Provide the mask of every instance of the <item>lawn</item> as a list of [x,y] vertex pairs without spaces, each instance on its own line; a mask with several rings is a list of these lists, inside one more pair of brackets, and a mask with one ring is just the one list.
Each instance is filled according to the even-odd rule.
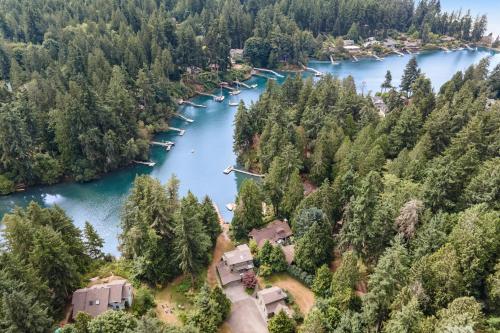
[[277,286],[285,290],[290,293],[293,297],[295,302],[298,306],[302,313],[302,314],[306,315],[314,305],[314,296],[313,292],[304,285],[289,275],[285,273],[275,274],[267,278],[259,277],[259,286],[263,289],[267,285]]

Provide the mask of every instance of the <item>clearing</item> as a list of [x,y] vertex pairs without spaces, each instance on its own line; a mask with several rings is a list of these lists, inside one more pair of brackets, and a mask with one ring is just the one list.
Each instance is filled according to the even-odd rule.
[[258,278],[260,287],[263,288],[267,285],[277,286],[285,290],[290,293],[293,297],[295,302],[298,306],[303,314],[306,315],[314,305],[314,296],[313,292],[300,282],[295,279],[289,275],[285,273],[281,273],[279,274],[275,274],[265,279],[260,277]]
[[190,306],[189,302],[183,291],[186,282],[190,287],[190,279],[183,276],[179,276],[165,287],[155,293],[156,313],[159,319],[170,324],[180,324],[180,321],[177,316],[178,311],[186,308]]

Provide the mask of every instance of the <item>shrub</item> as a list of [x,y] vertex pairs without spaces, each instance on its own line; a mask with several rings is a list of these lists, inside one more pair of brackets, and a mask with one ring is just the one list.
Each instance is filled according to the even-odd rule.
[[6,177],[2,175],[0,175],[0,195],[6,195],[15,191],[15,186],[14,182],[10,180]]

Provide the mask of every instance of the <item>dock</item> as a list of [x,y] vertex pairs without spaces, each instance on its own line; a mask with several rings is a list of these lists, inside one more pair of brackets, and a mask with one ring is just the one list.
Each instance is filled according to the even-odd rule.
[[403,49],[407,51],[406,52],[410,55],[414,54],[410,51],[410,50],[406,48],[407,49]]
[[280,78],[284,78],[284,76],[280,74],[275,71],[269,69],[261,68],[254,68],[254,70],[262,72],[265,72],[270,73]]
[[153,167],[157,164],[155,162],[147,161],[141,161],[133,160],[132,162],[137,164],[144,165],[151,167]]
[[216,97],[216,95],[203,92],[197,91],[197,94],[204,96],[210,97],[214,99],[218,97],[217,95]]
[[474,51],[473,47],[472,49],[468,44],[465,44],[465,47],[470,51]]
[[184,104],[192,106],[198,108],[205,108],[208,106],[204,105],[198,104],[192,102],[188,100],[182,100],[182,98],[179,102],[180,105],[183,105]]
[[219,86],[230,91],[234,91],[235,89],[235,88],[230,86],[227,82],[222,82],[218,85],[221,85]]
[[175,143],[171,141],[161,142],[156,141],[152,141],[151,140],[150,145],[163,147],[164,148],[168,151],[170,151],[172,147],[173,145],[174,147]]
[[176,116],[181,119],[189,123],[193,123],[195,121],[192,119],[188,118],[183,115],[179,113],[174,113],[174,116]]
[[353,55],[353,60],[354,58],[353,62],[358,62],[359,61],[357,57]]
[[223,171],[224,174],[229,174],[232,172],[236,172],[248,175],[250,176],[263,178],[266,175],[253,173],[245,170],[238,169],[233,166],[230,165],[225,169]]
[[402,57],[403,56],[405,55],[401,52],[397,50],[393,50],[392,52]]
[[254,88],[254,87],[247,84],[243,82],[237,81],[235,81],[233,82],[244,87],[248,89],[250,89]]
[[382,58],[378,57],[375,53],[370,54],[378,61],[383,61],[384,58]]
[[306,65],[300,64],[303,68],[305,70],[313,72],[316,77],[320,77],[324,75],[323,73],[315,69],[310,67],[308,67],[304,66]]
[[185,132],[185,129],[181,129],[173,127],[168,127],[168,130],[174,131],[178,132],[180,136],[183,136]]
[[329,56],[331,64],[334,65],[339,65],[339,62],[334,61],[333,56],[331,55]]
[[441,49],[447,53],[451,52],[449,49],[443,46],[444,47],[440,47]]

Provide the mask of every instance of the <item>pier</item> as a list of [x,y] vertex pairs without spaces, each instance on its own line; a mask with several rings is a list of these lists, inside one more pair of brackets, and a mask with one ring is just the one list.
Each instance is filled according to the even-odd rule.
[[468,44],[465,44],[465,47],[470,51],[474,51],[473,47],[472,49]]
[[227,82],[222,82],[218,85],[221,85],[219,86],[230,91],[234,91],[235,89],[235,88],[230,86]]
[[135,161],[131,161],[136,164],[145,165],[149,167],[153,167],[157,164],[155,162],[147,161],[141,161],[133,160]]
[[382,58],[378,57],[375,53],[370,54],[378,61],[383,61],[384,58]]
[[245,170],[238,169],[233,166],[230,165],[225,169],[223,171],[224,174],[229,174],[232,172],[237,172],[248,175],[250,176],[263,178],[266,175],[253,173]]
[[352,56],[354,60],[352,61],[354,62],[358,62],[359,61],[357,57],[353,55],[354,56]]
[[270,73],[280,78],[284,78],[284,76],[280,74],[275,71],[269,69],[261,68],[254,68],[254,70],[262,72],[265,72]]
[[440,47],[441,49],[448,53],[451,52],[449,49],[443,46],[444,47]]
[[313,72],[316,77],[320,77],[324,75],[323,73],[315,69],[310,67],[308,67],[304,66],[306,65],[300,64],[303,68],[305,70]]
[[183,115],[179,113],[174,113],[174,117],[175,116],[189,123],[193,123],[195,121],[192,119],[188,118]]
[[216,97],[216,95],[203,92],[197,91],[197,94],[204,96],[210,97],[214,99],[218,97],[217,95]]
[[394,53],[402,57],[403,56],[405,55],[403,53],[398,51],[399,50],[393,50],[393,54]]
[[171,149],[175,144],[174,142],[170,141],[162,142],[152,141],[151,140],[150,145],[163,147],[164,148],[168,151],[172,150]]
[[252,89],[256,87],[256,85],[253,85],[251,86],[243,82],[235,81],[233,82],[244,87],[248,89]]
[[329,56],[331,64],[334,65],[339,65],[339,62],[334,61],[333,56],[331,55]]
[[179,105],[183,105],[184,104],[192,106],[198,108],[204,108],[208,107],[205,105],[197,104],[192,102],[188,100],[181,100],[183,99],[179,100]]
[[185,132],[185,129],[181,129],[173,127],[168,127],[168,130],[174,131],[178,132],[180,136],[183,136]]

